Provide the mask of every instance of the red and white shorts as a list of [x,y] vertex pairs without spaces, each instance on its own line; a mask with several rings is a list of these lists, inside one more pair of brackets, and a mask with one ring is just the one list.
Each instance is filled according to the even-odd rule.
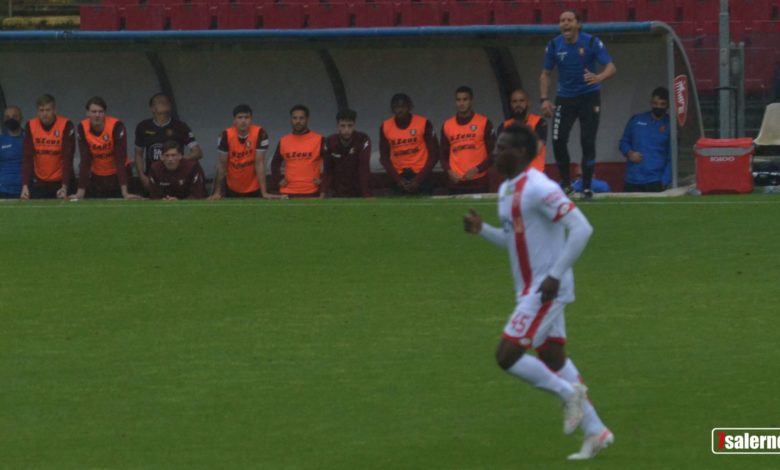
[[539,348],[547,341],[565,344],[566,340],[564,311],[566,303],[556,300],[542,304],[541,299],[541,294],[536,293],[522,298],[507,322],[502,334],[503,338],[527,349],[534,348]]

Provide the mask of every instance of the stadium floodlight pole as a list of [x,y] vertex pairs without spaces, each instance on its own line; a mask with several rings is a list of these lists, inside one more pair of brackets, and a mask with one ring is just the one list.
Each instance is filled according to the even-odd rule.
[[729,4],[729,0],[720,0],[719,28],[719,125],[721,138],[731,138],[734,136],[732,130],[731,121],[732,111],[730,91],[730,58],[729,15],[728,10]]

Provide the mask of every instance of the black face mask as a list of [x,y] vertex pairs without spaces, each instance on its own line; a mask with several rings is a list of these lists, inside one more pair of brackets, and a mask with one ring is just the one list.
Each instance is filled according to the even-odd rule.
[[667,112],[666,108],[656,108],[654,107],[650,109],[652,113],[656,118],[660,118],[663,117],[666,113]]
[[12,118],[4,121],[4,125],[6,129],[12,132],[14,132],[20,129],[21,125],[21,123],[17,120]]

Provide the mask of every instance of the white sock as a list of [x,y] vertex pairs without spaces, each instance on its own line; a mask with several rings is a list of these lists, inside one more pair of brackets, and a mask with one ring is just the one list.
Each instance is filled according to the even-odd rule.
[[[605,429],[605,425],[601,420],[596,411],[589,398],[584,403],[584,415],[582,423],[582,427],[586,435],[599,434]],[[564,366],[558,371],[558,375],[566,381],[584,383],[578,370],[571,360],[567,359]]]
[[563,400],[568,399],[574,392],[571,384],[554,373],[539,359],[528,354],[524,354],[514,365],[507,370],[511,374],[520,378],[537,388],[548,391],[557,395]]

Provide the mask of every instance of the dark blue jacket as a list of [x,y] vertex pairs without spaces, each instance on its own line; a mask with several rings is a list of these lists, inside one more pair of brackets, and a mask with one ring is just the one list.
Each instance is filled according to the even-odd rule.
[[23,155],[23,146],[24,132],[18,136],[0,135],[0,193],[11,194],[18,195],[21,191],[21,170]]
[[619,145],[620,152],[625,156],[630,151],[636,151],[642,154],[642,161],[638,164],[627,159],[625,177],[625,182],[633,184],[644,184],[660,182],[666,185],[671,183],[670,121],[668,115],[656,120],[650,112],[633,115],[627,124]]

